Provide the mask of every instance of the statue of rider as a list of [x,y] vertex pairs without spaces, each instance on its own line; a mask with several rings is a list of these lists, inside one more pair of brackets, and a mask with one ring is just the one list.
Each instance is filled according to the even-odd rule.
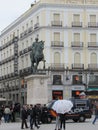
[[36,50],[37,45],[39,44],[38,39],[36,36],[35,41],[32,45],[32,53],[34,54]]
[[44,63],[43,69],[44,68],[45,70],[45,63],[43,51],[44,47],[44,41],[37,41],[39,40],[37,36],[35,39],[35,42],[33,42],[32,47],[31,54],[30,52],[31,66],[32,72],[35,73],[37,72],[37,68],[40,61],[43,61]]

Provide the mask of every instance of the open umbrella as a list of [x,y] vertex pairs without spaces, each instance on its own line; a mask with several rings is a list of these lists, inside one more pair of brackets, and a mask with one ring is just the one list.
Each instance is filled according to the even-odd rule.
[[50,113],[53,117],[57,117],[57,115],[56,110],[55,112],[52,108],[53,104],[58,100],[53,100],[48,103],[46,105]]
[[55,113],[64,114],[70,111],[73,106],[72,102],[69,100],[58,100],[55,102],[54,103],[52,107],[53,110],[57,112]]

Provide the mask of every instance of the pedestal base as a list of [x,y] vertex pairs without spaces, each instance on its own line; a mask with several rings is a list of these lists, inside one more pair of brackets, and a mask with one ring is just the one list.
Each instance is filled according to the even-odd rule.
[[27,82],[27,104],[46,104],[48,101],[48,89],[47,84],[48,76],[46,75],[31,75],[25,78],[25,79]]

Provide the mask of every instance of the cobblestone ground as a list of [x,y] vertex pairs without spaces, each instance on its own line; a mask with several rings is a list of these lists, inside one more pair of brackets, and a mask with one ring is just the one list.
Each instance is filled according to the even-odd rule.
[[[94,126],[92,123],[92,121],[94,117],[91,119],[85,121],[87,122],[81,123],[75,123],[72,121],[67,121],[66,124],[66,130],[98,130],[98,119],[95,124]],[[11,123],[6,123],[2,122],[0,126],[0,130],[21,130],[21,122]],[[39,130],[54,130],[55,126],[55,121],[50,124],[41,124]],[[23,130],[30,130],[30,128],[26,129]],[[36,130],[37,130],[37,128],[33,129]],[[28,125],[29,127],[29,122]]]

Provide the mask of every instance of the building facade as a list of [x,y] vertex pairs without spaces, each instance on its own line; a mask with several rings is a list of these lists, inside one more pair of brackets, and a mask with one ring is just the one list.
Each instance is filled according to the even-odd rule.
[[[5,97],[12,100],[16,102],[26,103],[27,91],[26,92],[27,86],[26,81],[24,80],[26,76],[32,74],[31,69],[30,53],[32,44],[37,36],[39,40],[45,41],[44,56],[45,54],[45,69],[49,75],[49,79],[47,84],[48,86],[48,94],[49,100],[59,98],[67,98],[74,97],[78,96],[81,91],[86,91],[88,97],[97,100],[98,98],[98,80],[97,82],[98,76],[98,0],[46,0],[41,0],[36,3],[31,5],[30,9],[28,10],[11,24],[7,27],[1,32],[0,41],[0,97]],[[41,61],[37,69],[43,70],[43,64]]]

